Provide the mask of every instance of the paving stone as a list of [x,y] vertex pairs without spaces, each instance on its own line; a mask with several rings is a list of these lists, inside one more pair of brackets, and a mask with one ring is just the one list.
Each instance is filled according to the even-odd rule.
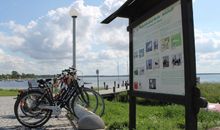
[[50,118],[49,120],[43,127],[34,129],[26,128],[19,123],[16,118],[14,114],[14,104],[16,99],[13,99],[16,97],[12,97],[10,96],[8,97],[0,97],[0,130],[74,130],[72,125],[66,117],[66,111],[63,110],[61,114],[58,118]]

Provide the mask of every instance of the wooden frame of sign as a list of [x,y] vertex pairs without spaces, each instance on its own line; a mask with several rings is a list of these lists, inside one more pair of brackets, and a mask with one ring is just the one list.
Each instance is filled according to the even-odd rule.
[[192,9],[191,6],[193,5],[186,0],[167,0],[162,2],[144,15],[130,24],[128,28],[130,41],[129,43],[130,59],[130,82],[132,87],[130,92],[131,96],[130,105],[130,129],[136,128],[136,105],[135,97],[151,98],[183,105],[185,106],[186,125],[186,129],[197,129],[197,118],[193,98],[194,88],[196,85],[195,53],[195,51],[193,21]]
[[140,97],[152,99],[184,105],[185,107],[185,128],[188,130],[192,130],[197,129],[197,115],[200,107],[204,107],[208,104],[206,101],[200,98],[200,91],[196,87],[196,76],[195,53],[194,32],[193,19],[192,0],[156,0],[152,1],[140,0],[127,0],[119,9],[103,21],[102,23],[108,23],[117,17],[129,18],[129,25],[127,29],[129,32],[129,51],[130,75],[129,79],[130,83],[130,89],[129,93],[130,97],[129,102],[129,129],[131,130],[136,129],[136,97]]

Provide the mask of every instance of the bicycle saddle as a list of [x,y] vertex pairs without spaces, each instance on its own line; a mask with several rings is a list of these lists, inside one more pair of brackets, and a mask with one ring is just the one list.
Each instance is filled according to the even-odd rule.
[[39,82],[37,83],[43,84],[47,83],[53,79],[41,79],[36,81]]

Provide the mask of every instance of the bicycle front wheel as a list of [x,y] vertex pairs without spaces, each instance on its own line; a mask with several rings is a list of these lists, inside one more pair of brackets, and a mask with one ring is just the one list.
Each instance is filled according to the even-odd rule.
[[75,117],[78,118],[81,116],[81,112],[80,111],[84,110],[92,112],[99,116],[103,116],[105,109],[105,105],[104,100],[101,96],[100,94],[93,90],[88,88],[80,88],[82,89],[81,93],[78,93],[75,95],[74,96],[70,103],[72,104],[70,106]]

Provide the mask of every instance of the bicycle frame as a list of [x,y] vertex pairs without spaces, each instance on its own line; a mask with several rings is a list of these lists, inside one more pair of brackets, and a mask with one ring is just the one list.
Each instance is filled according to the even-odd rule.
[[85,99],[84,94],[83,96],[82,92],[81,88],[80,88],[77,80],[75,79],[74,78],[71,82],[71,84],[69,84],[67,90],[64,89],[63,92],[64,90],[63,94],[61,93],[59,93],[58,97],[55,98],[57,99],[54,99],[53,94],[51,90],[48,86],[46,82],[45,85],[45,87],[43,95],[38,99],[37,99],[38,104],[35,106],[38,107],[41,102],[41,101],[45,96],[49,95],[49,97],[51,100],[53,104],[52,106],[44,106],[44,107],[42,106],[41,108],[53,110],[55,109],[55,107],[59,106],[61,110],[63,108],[64,108],[68,110],[69,111],[70,111],[68,107],[69,102],[73,96],[78,94],[79,93],[80,93],[83,101],[86,102],[88,102]]

